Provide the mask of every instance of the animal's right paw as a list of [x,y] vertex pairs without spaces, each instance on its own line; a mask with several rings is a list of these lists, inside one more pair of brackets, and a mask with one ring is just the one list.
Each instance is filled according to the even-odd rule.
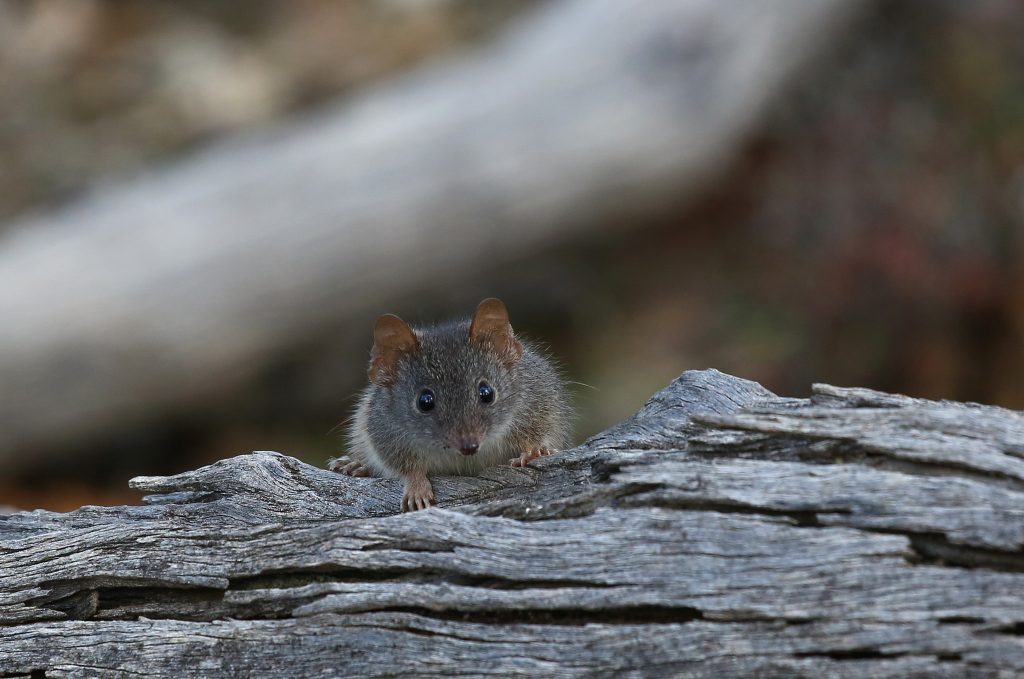
[[359,462],[353,460],[347,456],[341,456],[341,457],[330,460],[328,466],[330,470],[352,476],[361,477],[366,477],[371,475],[371,470],[363,465]]
[[428,508],[435,502],[433,490],[429,481],[424,477],[421,479],[409,480],[406,485],[402,500],[402,511],[405,512],[415,511]]

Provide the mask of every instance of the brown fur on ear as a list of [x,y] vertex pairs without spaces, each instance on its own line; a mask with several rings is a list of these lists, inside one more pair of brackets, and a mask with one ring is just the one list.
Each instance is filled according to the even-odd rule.
[[374,330],[374,343],[371,353],[371,361],[368,373],[370,381],[381,386],[387,386],[393,383],[397,376],[397,365],[401,359],[419,350],[419,342],[411,329],[398,315],[386,314],[378,318]]
[[491,350],[507,367],[511,368],[523,356],[523,345],[515,339],[506,308],[503,302],[496,298],[489,298],[481,301],[476,310],[470,326],[469,335],[470,342],[476,343]]

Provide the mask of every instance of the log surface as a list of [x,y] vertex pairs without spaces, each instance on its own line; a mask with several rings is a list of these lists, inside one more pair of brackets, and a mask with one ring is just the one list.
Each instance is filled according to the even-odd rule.
[[687,372],[648,402],[635,416],[580,446],[524,469],[494,468],[477,477],[436,478],[438,508],[396,515],[402,488],[396,480],[346,478],[270,451],[243,455],[174,477],[137,477],[132,485],[151,493],[143,507],[87,507],[64,515],[39,511],[0,518],[0,674],[33,676],[466,675],[576,676],[614,673],[647,676],[1012,676],[1024,672],[1024,415],[986,406],[918,400],[865,390],[816,385],[811,399],[780,398],[754,383],[712,371]]

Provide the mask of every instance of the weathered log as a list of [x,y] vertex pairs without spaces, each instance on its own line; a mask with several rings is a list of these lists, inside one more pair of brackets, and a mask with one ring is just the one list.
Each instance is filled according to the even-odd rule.
[[436,479],[439,508],[398,515],[401,481],[344,477],[269,451],[240,456],[173,477],[137,477],[132,485],[152,493],[143,507],[87,507],[64,515],[38,511],[0,519],[0,672],[6,676],[183,675],[501,675],[564,676],[603,674],[722,676],[1009,676],[1024,672],[1024,414],[992,407],[911,399],[867,390],[816,386],[810,400],[779,398],[752,382],[711,371],[688,372],[650,400],[634,417],[574,449],[524,469],[492,469],[479,477]]
[[0,243],[0,457],[8,469],[115,426],[134,426],[157,413],[203,408],[204,400],[243,385],[274,357],[325,335],[345,320],[414,289],[477,274],[547,245],[680,203],[722,168],[792,76],[834,41],[863,0],[736,0],[564,0],[544,4],[535,16],[479,52],[428,68],[259,137],[220,143],[176,164],[99,191],[60,210],[12,223]]

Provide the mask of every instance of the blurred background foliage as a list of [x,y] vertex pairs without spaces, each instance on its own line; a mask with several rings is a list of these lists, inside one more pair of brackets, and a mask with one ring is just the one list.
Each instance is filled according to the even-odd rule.
[[[635,411],[650,395],[686,369],[712,367],[761,382],[778,393],[801,397],[816,381],[1024,408],[1024,3],[1013,0],[918,2],[881,2],[825,60],[787,91],[737,158],[704,196],[635,230],[608,231],[523,259],[517,277],[502,286],[516,329],[547,342],[579,386],[577,437],[581,439]],[[0,3],[0,218],[71,201],[83,189],[188,152],[211,138],[264,127],[486,39],[535,2],[435,0],[141,2],[50,0]],[[88,445],[87,465],[40,469],[0,482],[0,504],[67,510],[85,503],[137,502],[125,481],[136,474],[173,473],[251,449],[275,449],[319,465],[340,446],[332,428],[347,416],[363,380],[370,325],[288,355],[266,370],[260,384],[197,414],[175,414]],[[468,311],[494,288],[485,280],[454,291],[413,293],[398,311],[419,322]]]

